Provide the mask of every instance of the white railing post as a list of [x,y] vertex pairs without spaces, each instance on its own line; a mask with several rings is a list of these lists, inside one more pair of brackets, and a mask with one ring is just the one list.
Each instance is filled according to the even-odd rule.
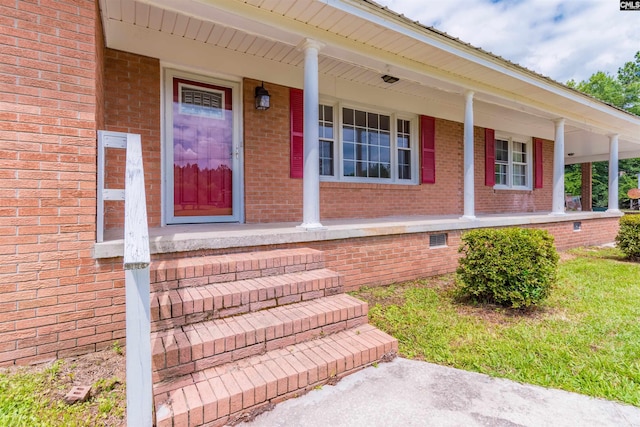
[[104,231],[105,201],[124,201],[124,189],[109,189],[105,188],[106,158],[106,148],[110,148],[127,149],[127,133],[98,130],[97,157],[97,191],[96,242],[103,243]]
[[141,142],[140,135],[128,134],[126,156],[124,246],[125,291],[126,297],[126,378],[127,400],[127,425],[134,427],[151,427],[153,420],[153,405],[150,330],[150,276],[149,272],[150,256]]

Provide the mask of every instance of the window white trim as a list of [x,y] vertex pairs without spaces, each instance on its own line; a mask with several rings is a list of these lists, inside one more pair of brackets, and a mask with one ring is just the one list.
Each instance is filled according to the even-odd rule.
[[[334,145],[333,149],[334,153],[333,176],[320,175],[320,180],[324,182],[346,182],[376,184],[415,185],[419,184],[419,128],[417,115],[404,112],[399,112],[373,106],[320,97],[319,104],[333,107]],[[377,178],[344,176],[343,141],[343,108],[351,109],[388,116],[390,120],[390,157],[391,169],[390,178]],[[411,179],[398,179],[398,162],[397,124],[398,119],[410,121]]]
[[[502,184],[496,184],[493,188],[497,190],[533,190],[533,167],[534,169],[533,157],[532,138],[519,135],[500,132],[495,131],[494,144],[496,140],[501,140],[508,141],[508,163],[501,163],[507,165],[507,181],[506,185]],[[513,185],[513,176],[514,164],[518,163],[513,161],[514,143],[520,143],[525,144],[526,162],[526,174],[525,172],[526,185]],[[494,162],[494,171],[497,163],[497,149],[496,151],[496,159]]]

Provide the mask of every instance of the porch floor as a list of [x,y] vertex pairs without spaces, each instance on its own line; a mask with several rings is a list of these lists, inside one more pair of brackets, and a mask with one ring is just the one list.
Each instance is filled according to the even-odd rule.
[[[207,249],[219,249],[343,239],[400,234],[434,232],[492,227],[514,226],[619,217],[622,213],[598,212],[581,212],[577,211],[554,216],[548,212],[496,214],[478,215],[474,220],[464,219],[457,215],[419,216],[398,216],[378,218],[340,219],[322,219],[323,229],[307,230],[299,227],[300,223],[259,223],[251,224],[231,223],[171,225],[149,229],[151,254],[191,251]],[[122,229],[105,230],[104,242],[96,243],[94,249],[94,258],[109,258],[122,256],[124,244]]]

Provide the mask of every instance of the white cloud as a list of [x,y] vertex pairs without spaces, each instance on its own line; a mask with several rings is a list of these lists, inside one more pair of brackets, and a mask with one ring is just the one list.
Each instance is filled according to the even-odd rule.
[[464,41],[563,83],[570,79],[583,80],[600,70],[613,74],[627,61],[632,61],[636,51],[640,50],[640,11],[619,11],[619,0],[493,0],[469,0],[465,2],[448,0],[376,0],[381,4],[425,25],[432,26]]

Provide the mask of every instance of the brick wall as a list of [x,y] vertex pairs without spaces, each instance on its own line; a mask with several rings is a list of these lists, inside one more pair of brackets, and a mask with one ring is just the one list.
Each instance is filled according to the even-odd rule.
[[[262,82],[244,79],[244,118],[245,170],[245,201],[246,223],[302,221],[302,180],[289,178],[290,153],[289,118],[289,88],[265,82],[265,88],[271,93],[271,109],[258,112],[253,106],[254,88]],[[438,119],[436,125],[436,184],[418,185],[368,184],[337,182],[322,182],[320,186],[321,218],[365,218],[401,215],[458,214],[462,213],[462,124]]]
[[[188,257],[269,250],[273,249],[306,247],[324,251],[326,267],[345,275],[346,290],[354,290],[365,285],[370,286],[381,285],[454,272],[459,255],[457,251],[463,231],[459,230],[438,231],[447,234],[447,247],[429,248],[429,233],[401,234],[326,241],[309,242],[294,244],[233,248],[221,250],[203,250],[181,254]],[[545,229],[554,236],[556,249],[563,250],[576,247],[598,245],[613,242],[618,231],[619,218],[581,220],[581,231],[574,231],[574,220],[555,223],[524,225],[520,227]],[[175,254],[157,254],[152,256],[153,261],[175,259]]]
[[[303,246],[325,251],[326,266],[345,275],[345,285],[348,290],[353,290],[365,285],[380,285],[454,272],[456,268],[459,255],[457,251],[460,242],[461,232],[457,231],[448,231],[448,247],[429,248],[429,233],[362,238],[338,241],[314,242]],[[581,231],[574,231],[574,221],[546,224],[538,226],[532,225],[522,226],[526,228],[544,228],[554,237],[556,247],[561,250],[582,246],[596,245],[613,242],[618,230],[619,218],[607,218],[581,221]]]
[[551,211],[553,179],[553,158],[554,142],[543,140],[543,188],[528,190],[495,190],[491,187],[485,186],[485,140],[483,128],[474,128],[474,148],[475,208],[476,214],[520,212],[528,212]]
[[[160,128],[160,65],[158,59],[151,58],[106,48],[105,55],[105,130],[141,134],[145,177],[148,221],[151,227],[161,226],[161,151]],[[107,153],[106,181],[109,188],[124,188],[125,150],[109,149]],[[105,203],[105,228],[123,228],[124,203],[119,201],[111,201]]]
[[243,86],[244,142],[245,214],[247,223],[290,221],[302,221],[302,179],[289,179],[289,153],[290,149],[289,130],[289,88],[265,82],[265,87],[271,95],[271,106],[268,110],[260,111],[255,109],[254,104],[255,87],[262,85],[260,81],[245,79]]
[[42,0],[3,2],[0,6],[0,152],[0,233],[3,243],[0,247],[0,292],[3,296],[0,303],[0,364],[25,363],[94,350],[122,334],[123,325],[118,318],[100,311],[117,302],[111,292],[123,283],[118,282],[119,273],[113,274],[113,266],[97,266],[91,255],[95,237],[96,157],[96,100],[102,95],[96,90],[97,52],[101,48],[96,26],[96,3],[91,0],[63,0],[54,2]]

